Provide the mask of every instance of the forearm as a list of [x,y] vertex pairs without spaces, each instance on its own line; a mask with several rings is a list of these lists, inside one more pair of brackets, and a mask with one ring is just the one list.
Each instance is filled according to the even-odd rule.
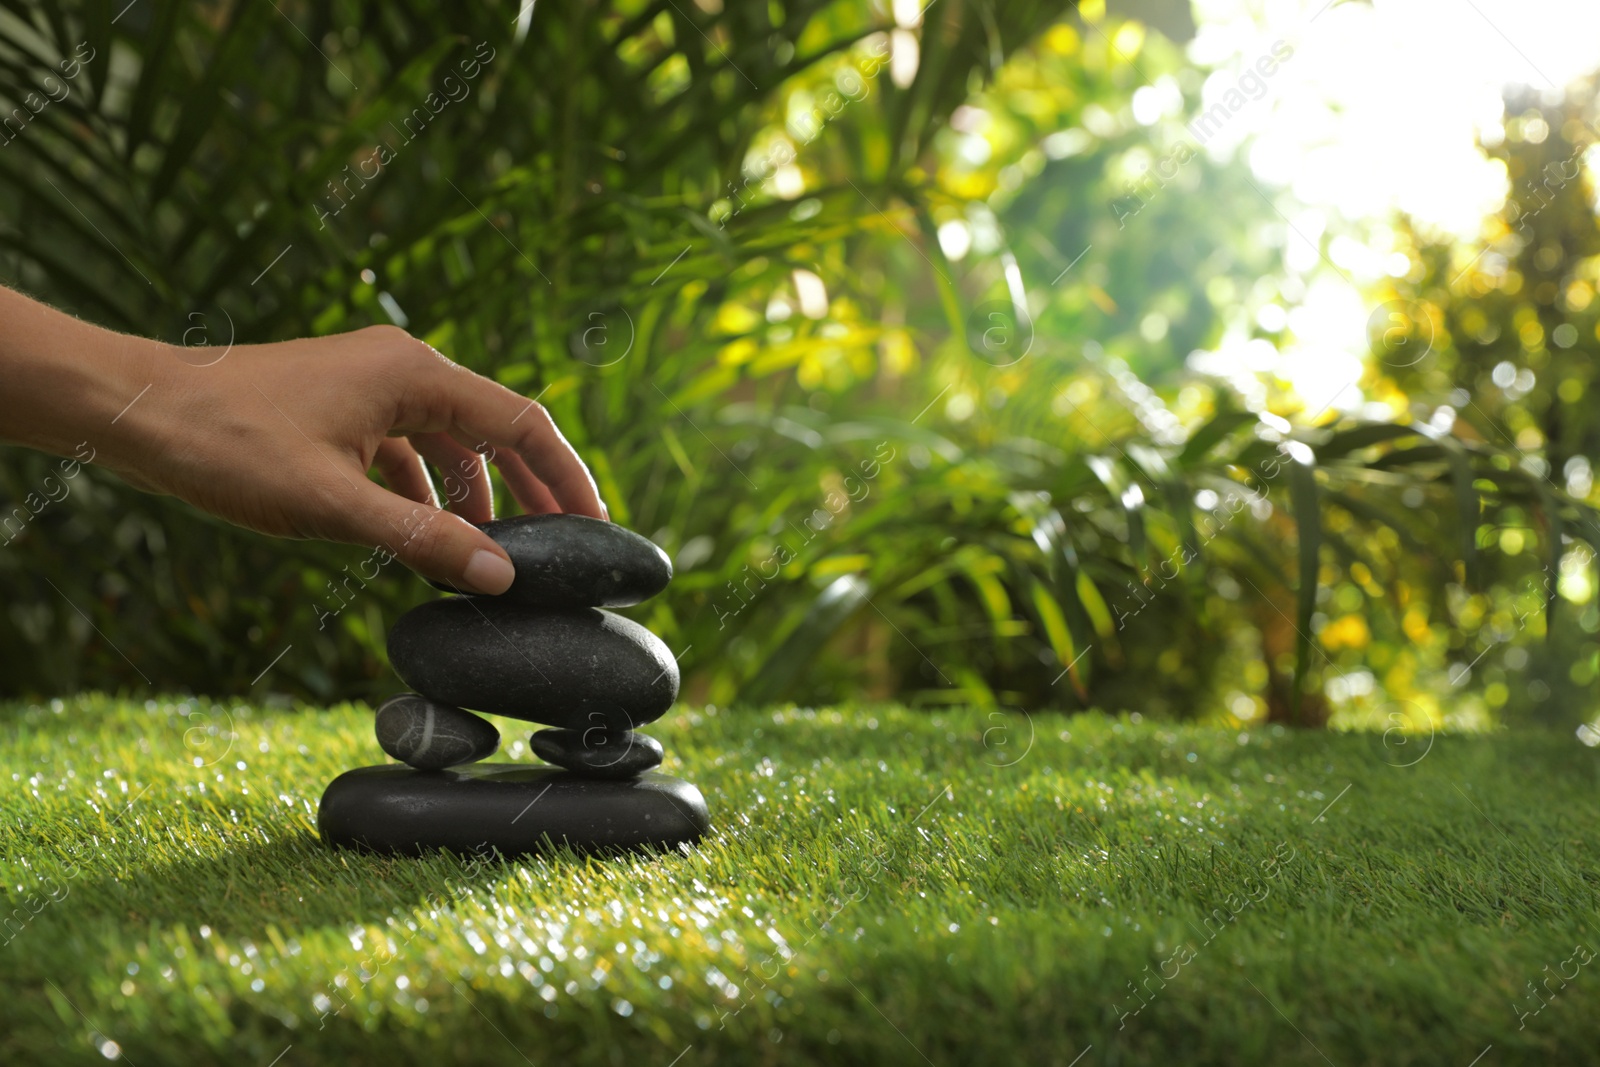
[[62,456],[77,455],[82,442],[100,450],[134,431],[124,413],[153,379],[161,345],[142,338],[114,333],[67,315],[0,286],[0,442],[20,444]]

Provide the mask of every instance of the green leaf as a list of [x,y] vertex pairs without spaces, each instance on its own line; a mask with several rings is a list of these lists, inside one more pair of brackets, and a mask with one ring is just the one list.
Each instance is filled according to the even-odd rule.
[[1176,460],[1178,466],[1185,467],[1199,463],[1219,443],[1242,428],[1256,426],[1260,421],[1253,412],[1221,411],[1195,430],[1183,447]]
[[1319,492],[1316,479],[1316,459],[1309,447],[1302,444],[1286,466],[1292,510],[1297,525],[1298,559],[1296,665],[1292,698],[1292,713],[1298,725],[1300,721],[1304,682],[1309,672],[1312,647],[1311,626],[1319,583],[1319,553],[1321,542],[1321,526]]
[[1482,587],[1476,536],[1481,511],[1479,494],[1474,485],[1474,477],[1470,457],[1460,441],[1447,433],[1435,436],[1449,464],[1458,528],[1460,557],[1463,562],[1468,587],[1475,589]]
[[1438,550],[1421,539],[1408,520],[1371,502],[1341,491],[1330,489],[1322,489],[1323,500],[1341,508],[1354,517],[1369,523],[1380,524],[1388,527],[1394,531],[1407,551],[1420,556],[1433,556]]
[[1086,697],[1086,678],[1080,678],[1078,665],[1079,655],[1075,641],[1060,606],[1044,583],[1035,582],[1030,589],[1030,601],[1060,666],[1067,670],[1080,697]]
[[1335,432],[1325,441],[1315,446],[1319,461],[1325,465],[1331,460],[1342,458],[1350,454],[1372,446],[1410,436],[1417,436],[1421,433],[1415,426],[1404,424],[1378,423],[1368,423]]
[[1563,549],[1563,523],[1559,507],[1547,482],[1541,477],[1531,477],[1530,481],[1538,500],[1538,514],[1541,520],[1545,545],[1545,573],[1544,577],[1546,628],[1547,635],[1553,631],[1555,621],[1554,614],[1558,601],[1558,589]]
[[818,595],[795,626],[771,652],[756,672],[739,690],[739,700],[753,704],[769,704],[782,699],[793,688],[819,652],[869,598],[870,586],[860,576],[848,575],[836,579]]
[[237,69],[254,43],[254,34],[245,31],[254,29],[272,13],[262,5],[243,4],[234,9],[220,37],[203,77],[185,93],[175,133],[164,149],[161,168],[149,186],[148,196],[151,203],[165,199],[178,174],[190,161],[195,150],[217,120],[219,109],[225,98],[222,89],[224,79]]
[[1084,460],[1088,468],[1107,491],[1115,505],[1121,510],[1126,522],[1129,549],[1135,568],[1144,567],[1147,554],[1147,542],[1143,514],[1145,499],[1142,487],[1126,473],[1113,458],[1102,455],[1091,455]]

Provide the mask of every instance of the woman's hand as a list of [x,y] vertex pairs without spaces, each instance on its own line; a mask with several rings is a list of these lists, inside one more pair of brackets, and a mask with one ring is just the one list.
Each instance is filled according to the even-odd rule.
[[[383,548],[423,575],[469,592],[498,593],[509,587],[515,573],[504,551],[471,524],[493,518],[487,462],[492,461],[519,503],[531,513],[562,511],[608,518],[589,471],[541,406],[452,362],[396,327],[373,327],[344,335],[233,348],[207,365],[194,365],[200,352],[106,332],[1,290],[0,322],[24,326],[0,351],[6,398],[34,404],[29,415],[0,423],[0,436],[67,455],[85,441],[100,462],[140,488],[172,495],[241,526],[277,536],[319,538]],[[443,511],[423,460],[446,472],[443,488],[453,511]],[[367,479],[375,467],[389,490]]]

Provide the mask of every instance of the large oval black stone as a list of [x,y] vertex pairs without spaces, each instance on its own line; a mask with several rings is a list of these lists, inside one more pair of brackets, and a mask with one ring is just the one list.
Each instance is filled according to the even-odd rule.
[[330,845],[416,855],[436,849],[482,853],[492,848],[509,857],[565,844],[584,852],[615,849],[668,848],[699,840],[711,828],[704,798],[695,785],[654,771],[622,782],[580,777],[559,769],[500,764],[476,764],[453,770],[421,771],[398,765],[359,768],[340,775],[326,789],[319,808],[318,825],[323,840]]
[[[621,607],[634,605],[662,591],[672,579],[672,566],[666,554],[647,538],[613,523],[574,514],[550,514],[493,520],[479,527],[507,551],[517,573],[511,588],[494,599],[539,608],[584,607]],[[435,587],[452,592],[460,592],[450,585],[434,582]]]
[[672,653],[660,639],[635,622],[595,608],[533,613],[495,598],[451,597],[422,604],[400,617],[389,634],[388,649],[392,666],[409,687],[440,703],[564,728],[626,730],[654,721],[668,710],[678,695],[679,671]]

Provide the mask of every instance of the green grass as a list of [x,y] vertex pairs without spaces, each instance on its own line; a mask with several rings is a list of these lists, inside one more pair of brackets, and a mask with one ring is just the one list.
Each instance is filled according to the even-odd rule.
[[[1292,1064],[1432,1063],[1482,1066],[1600,1059],[1600,972],[1573,949],[1597,949],[1596,754],[1563,736],[1440,737],[1413,767],[1426,742],[1386,750],[1378,737],[1172,727],[1101,719],[873,709],[676,712],[658,725],[672,770],[701,785],[718,830],[698,851],[653,858],[585,859],[561,853],[524,864],[391,860],[324,850],[314,836],[315,805],[326,780],[379,756],[364,707],[315,711],[244,709],[186,719],[175,702],[125,703],[89,696],[44,707],[0,707],[5,909],[27,919],[0,948],[0,1063],[55,1063],[125,1056],[130,1063],[302,1063],[461,1064],[964,1063],[1255,1063]],[[1576,975],[1518,1029],[1527,986],[1562,970]],[[1145,981],[1143,1011],[1129,985]]]

